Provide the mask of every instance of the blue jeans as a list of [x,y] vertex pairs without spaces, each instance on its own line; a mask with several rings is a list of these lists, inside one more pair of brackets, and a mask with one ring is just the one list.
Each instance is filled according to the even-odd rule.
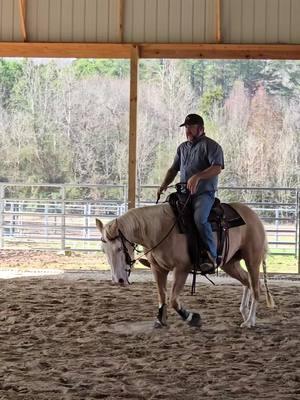
[[212,257],[217,258],[217,247],[215,242],[213,233],[211,225],[208,221],[209,214],[213,205],[215,198],[215,192],[211,191],[212,192],[206,192],[198,195],[192,196],[192,201],[194,213],[194,217],[195,223],[197,228],[206,250],[208,250],[212,256]]

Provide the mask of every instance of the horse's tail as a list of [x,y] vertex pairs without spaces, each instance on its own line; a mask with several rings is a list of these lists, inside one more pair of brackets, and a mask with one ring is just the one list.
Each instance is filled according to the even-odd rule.
[[263,275],[264,283],[266,290],[266,297],[267,307],[272,308],[276,307],[275,306],[275,302],[270,292],[267,281],[267,267],[266,260],[268,248],[267,241],[265,244],[265,250],[263,260],[262,262],[263,266]]

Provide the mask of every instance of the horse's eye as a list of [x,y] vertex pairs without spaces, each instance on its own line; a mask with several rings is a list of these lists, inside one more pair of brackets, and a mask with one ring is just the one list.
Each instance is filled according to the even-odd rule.
[[120,247],[116,250],[119,252],[121,252],[123,250],[122,247]]

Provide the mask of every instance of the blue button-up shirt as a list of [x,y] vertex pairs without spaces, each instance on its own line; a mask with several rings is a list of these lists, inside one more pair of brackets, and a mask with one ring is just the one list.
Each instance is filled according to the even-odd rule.
[[[204,135],[203,135],[195,142],[186,141],[179,145],[171,168],[177,171],[180,171],[180,178],[181,182],[187,182],[189,178],[195,174],[208,168],[214,165],[219,165],[223,170],[224,166],[224,159],[222,147],[216,142],[210,138]],[[200,180],[198,185],[196,194],[200,194],[209,191],[217,191],[218,177],[217,176],[204,180]]]

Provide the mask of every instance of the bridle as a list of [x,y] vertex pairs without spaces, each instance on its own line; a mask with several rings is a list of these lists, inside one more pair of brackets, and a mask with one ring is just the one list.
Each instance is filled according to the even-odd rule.
[[[129,277],[132,269],[135,263],[144,256],[152,251],[160,245],[170,234],[174,228],[177,223],[177,219],[175,217],[175,220],[171,227],[167,233],[158,243],[138,257],[133,259],[131,258],[126,245],[126,241],[133,249],[133,251],[142,252],[137,249],[138,245],[128,240],[121,230],[118,227],[118,235],[112,238],[108,238],[109,241],[113,241],[117,239],[121,240],[123,252],[125,257],[126,265],[127,263],[128,267],[126,270],[129,279]],[[181,212],[183,212],[188,203],[188,202],[190,198],[190,194],[189,194],[187,199]],[[106,241],[102,236],[100,239],[103,243],[107,243],[107,239]]]
[[[137,249],[138,245],[132,242],[126,238],[126,237],[120,229],[118,229],[118,235],[112,238],[107,239],[110,240],[108,241],[113,241],[117,239],[120,239],[122,244],[122,249],[125,257],[126,265],[127,263],[128,267],[126,270],[129,279],[134,264],[144,256],[152,251],[160,245],[169,235],[174,228],[177,222],[177,220],[175,220],[170,229],[167,233],[158,243],[138,257],[133,259],[131,258],[126,245],[126,241],[132,247],[134,251],[141,253],[141,251]],[[100,239],[103,243],[107,243],[107,240],[105,240],[102,236]]]
[[128,240],[120,229],[118,229],[119,234],[117,238],[121,238],[120,239],[122,243],[123,252],[125,257],[126,265],[127,263],[128,267],[126,270],[128,277],[129,278],[132,269],[135,263],[140,257],[139,257],[136,259],[131,259],[128,249],[125,243],[127,242],[133,249],[133,251],[141,252],[137,249],[138,245]]
[[[128,267],[126,270],[128,277],[130,276],[132,268],[136,261],[142,257],[142,256],[135,259],[131,259],[129,252],[125,243],[127,242],[133,249],[133,251],[141,252],[137,249],[138,245],[128,240],[119,228],[118,231],[118,235],[112,238],[107,239],[110,240],[108,241],[113,241],[117,239],[120,239],[122,244],[122,249],[125,257],[125,261]],[[103,243],[107,243],[107,240],[105,240],[102,236],[100,239]]]

